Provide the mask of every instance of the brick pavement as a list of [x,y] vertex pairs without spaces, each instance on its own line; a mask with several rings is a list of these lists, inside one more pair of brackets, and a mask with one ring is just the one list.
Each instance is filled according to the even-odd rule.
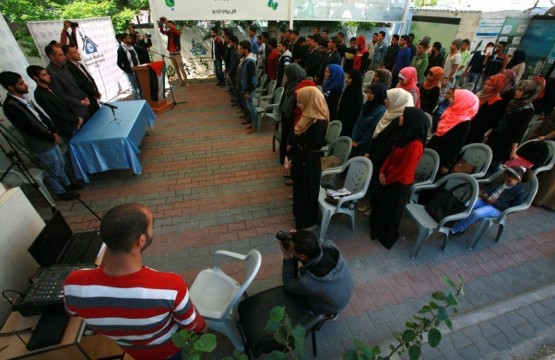
[[[155,218],[155,240],[144,256],[146,264],[157,269],[178,272],[190,283],[201,269],[211,266],[213,253],[219,248],[244,253],[254,247],[263,253],[263,265],[249,292],[255,293],[280,283],[281,255],[274,236],[277,231],[290,229],[294,226],[289,197],[292,189],[283,185],[283,170],[271,149],[272,127],[266,123],[261,134],[247,135],[235,110],[230,107],[227,92],[212,84],[194,84],[188,88],[175,88],[176,99],[189,101],[159,116],[141,145],[142,176],[134,176],[128,171],[113,171],[91,176],[92,182],[82,193],[82,199],[101,215],[114,205],[131,201],[144,203],[153,211]],[[472,230],[462,237],[449,240],[446,252],[440,251],[441,239],[428,240],[416,261],[409,258],[416,237],[416,227],[405,219],[401,225],[402,237],[391,251],[369,240],[368,219],[357,214],[355,231],[350,230],[348,217],[337,216],[332,219],[327,237],[335,241],[347,259],[354,278],[355,288],[351,301],[338,320],[325,326],[317,335],[321,359],[336,359],[351,346],[354,336],[373,344],[386,343],[414,312],[428,301],[431,291],[444,288],[440,276],[461,274],[465,282],[466,294],[460,307],[461,316],[555,283],[555,212],[533,207],[529,211],[511,216],[500,244],[493,243],[494,229],[490,231],[473,252],[466,249]],[[540,329],[533,323],[525,327],[519,326],[517,316],[503,315],[485,323],[481,331],[491,330],[491,334],[478,337],[472,328],[449,336],[438,348],[425,353],[425,358],[476,359],[508,351],[529,337],[536,337]],[[75,230],[97,227],[98,223],[79,203],[60,203],[59,208]],[[542,320],[555,320],[555,307],[538,302],[535,314]],[[214,359],[230,349],[230,344],[220,336]],[[241,276],[243,269],[231,263],[224,268],[235,276]],[[530,324],[532,317],[513,311]],[[525,312],[536,308],[530,304]]]

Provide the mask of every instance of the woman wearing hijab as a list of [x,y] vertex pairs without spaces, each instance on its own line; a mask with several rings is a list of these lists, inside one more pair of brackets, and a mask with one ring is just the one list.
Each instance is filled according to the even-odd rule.
[[319,211],[318,201],[321,173],[321,164],[319,151],[324,144],[329,121],[329,112],[323,95],[316,87],[308,86],[297,91],[297,103],[302,113],[301,117],[294,128],[295,139],[292,160],[294,182],[293,187],[293,212],[295,219],[295,226],[298,230],[312,227],[317,224]]
[[362,35],[357,36],[357,51],[354,58],[353,65],[353,69],[359,70],[361,74],[365,74],[369,66],[369,53],[366,47],[366,38]]
[[392,75],[390,71],[386,69],[377,69],[374,74],[373,80],[372,83],[382,83],[386,88],[386,90],[390,88],[391,87],[392,79]]
[[507,63],[506,69],[512,70],[516,75],[516,76],[515,80],[517,84],[520,80],[523,74],[526,67],[525,61],[526,57],[526,53],[524,50],[519,49],[515,50],[511,59],[508,64]]
[[350,136],[352,132],[355,122],[360,112],[363,103],[362,90],[362,75],[357,69],[351,69],[346,73],[345,80],[346,87],[340,99],[336,118],[342,122],[342,127],[341,136]]
[[377,169],[379,182],[376,202],[370,218],[370,230],[372,240],[378,239],[387,249],[391,249],[399,237],[398,230],[404,207],[407,201],[411,185],[414,183],[414,178],[417,166],[423,153],[429,128],[429,121],[427,116],[422,110],[412,107],[407,107],[399,119],[398,124],[401,132],[399,137],[395,140],[387,158],[381,167]]
[[324,75],[323,91],[328,108],[331,120],[337,120],[337,110],[339,101],[343,90],[345,75],[342,68],[336,64],[329,64],[326,68]]
[[404,68],[400,70],[399,75],[399,82],[397,86],[399,88],[401,88],[407,91],[413,96],[413,100],[415,107],[420,108],[420,94],[419,89],[417,84],[418,78],[416,68],[410,66]]
[[[395,88],[387,91],[386,110],[384,114],[378,123],[372,137],[368,145],[364,151],[365,156],[372,161],[374,169],[379,169],[389,154],[394,141],[397,139],[401,132],[401,128],[398,126],[399,118],[403,113],[406,107],[414,107],[413,99],[410,93],[400,88]],[[374,170],[369,190],[370,198],[370,207],[374,205],[376,193],[376,188],[378,184],[378,172]]]
[[516,75],[514,71],[507,69],[502,72],[502,73],[505,77],[505,84],[503,88],[500,93],[504,106],[506,106],[511,99],[513,99],[515,91],[516,79]]
[[502,100],[500,96],[500,92],[503,88],[505,83],[505,77],[502,73],[488,77],[484,83],[483,89],[476,94],[479,100],[479,108],[478,112],[471,121],[471,128],[466,140],[465,144],[485,142],[496,127],[504,112],[504,108]]
[[470,120],[477,114],[479,107],[479,101],[476,95],[470,91],[465,89],[455,89],[449,105],[441,117],[438,124],[437,129],[428,144],[428,147],[435,150],[439,154],[440,160],[440,176],[447,174],[455,162],[470,130],[471,125]]
[[426,75],[425,79],[420,88],[420,108],[427,113],[431,115],[436,107],[439,98],[441,85],[441,81],[443,77],[444,72],[443,68],[438,66],[434,66],[429,69]]
[[513,99],[508,103],[504,115],[496,129],[494,130],[487,143],[491,147],[493,154],[492,166],[498,166],[499,163],[518,158],[516,150],[534,114],[534,108],[532,102],[543,89],[544,87],[540,81],[534,80],[524,80],[519,85],[515,92]]
[[[285,87],[285,91],[280,109],[281,113],[282,139],[288,139],[293,128],[293,124],[295,116],[295,110],[297,106],[297,103],[295,95],[295,89],[300,82],[306,78],[306,72],[302,67],[295,63],[286,66],[284,71]],[[283,140],[280,144],[280,161],[283,165],[284,158],[286,155],[286,148],[287,142]]]
[[366,91],[367,95],[367,100],[363,105],[352,132],[351,136],[352,140],[353,151],[351,153],[352,156],[360,156],[365,154],[363,153],[372,137],[378,122],[382,117],[386,110],[385,102],[387,95],[386,87],[380,83],[371,84]]

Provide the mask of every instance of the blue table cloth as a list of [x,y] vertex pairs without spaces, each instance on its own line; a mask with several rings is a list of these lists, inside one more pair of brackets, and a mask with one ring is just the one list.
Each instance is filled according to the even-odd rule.
[[148,126],[153,129],[155,116],[151,108],[146,101],[141,100],[135,101],[118,101],[109,103],[115,106],[115,121],[111,109],[103,105],[86,123],[70,141],[69,148],[76,177],[86,182],[90,182],[88,174],[119,169],[132,169],[134,174],[141,174],[142,168],[137,156],[140,152],[139,146]]

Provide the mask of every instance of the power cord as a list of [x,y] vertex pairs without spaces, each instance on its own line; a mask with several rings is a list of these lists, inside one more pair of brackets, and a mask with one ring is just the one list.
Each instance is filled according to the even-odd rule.
[[14,302],[5,294],[8,292],[13,292],[17,294],[22,298],[25,297],[25,294],[19,291],[11,289],[7,289],[2,292],[2,296],[5,300],[9,302],[12,308],[12,312],[13,310]]

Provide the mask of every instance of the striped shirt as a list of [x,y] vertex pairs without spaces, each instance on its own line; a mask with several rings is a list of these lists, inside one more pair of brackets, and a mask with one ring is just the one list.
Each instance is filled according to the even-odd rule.
[[75,271],[67,277],[64,287],[66,308],[70,315],[82,317],[90,329],[116,341],[126,352],[136,359],[166,359],[176,354],[179,350],[173,343],[171,337],[173,333],[183,328],[197,333],[204,328],[204,319],[196,310],[190,299],[186,283],[178,274],[157,271],[144,266],[140,271],[126,276],[107,276],[101,268]]

